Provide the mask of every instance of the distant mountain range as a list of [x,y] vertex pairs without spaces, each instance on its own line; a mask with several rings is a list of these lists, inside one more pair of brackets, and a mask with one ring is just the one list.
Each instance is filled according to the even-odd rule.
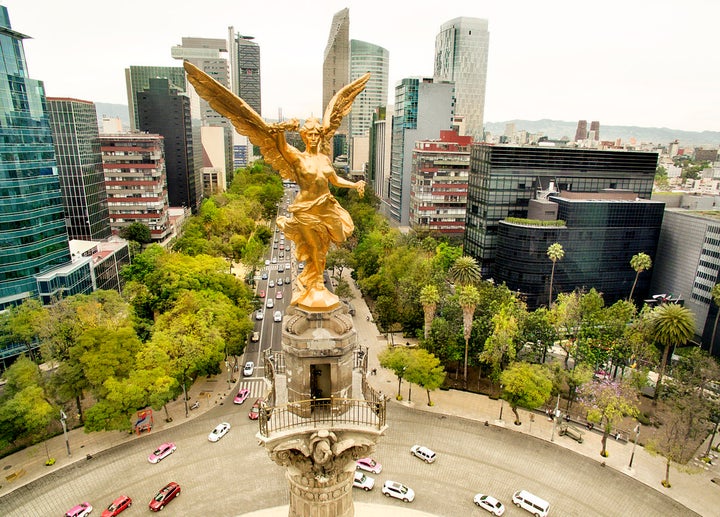
[[[697,147],[716,148],[720,147],[720,132],[714,131],[695,132],[663,128],[653,128],[630,126],[603,126],[601,120],[600,131],[600,138],[604,140],[615,140],[619,138],[624,142],[628,142],[631,138],[635,138],[638,143],[652,143],[666,145],[677,139],[681,145]],[[566,137],[572,140],[575,136],[577,121],[571,122],[546,119],[536,121],[524,120],[512,120],[500,122],[486,122],[485,129],[496,135],[504,135],[506,124],[513,123],[516,131],[524,130],[530,133],[540,133],[552,139],[559,139]],[[103,115],[120,118],[125,128],[129,128],[129,121],[128,106],[123,104],[95,103],[99,124]]]
[[[716,148],[720,147],[720,132],[714,131],[695,132],[664,128],[653,128],[630,126],[603,126],[600,120],[600,140],[615,140],[619,138],[626,143],[633,137],[639,143],[651,143],[665,145],[677,140],[682,145],[697,147]],[[510,123],[515,124],[515,132],[524,130],[530,133],[540,133],[552,139],[560,139],[564,137],[574,139],[578,121],[573,122],[543,119],[538,121],[520,120],[512,120],[501,122],[485,122],[486,129],[496,135],[504,134],[506,125]]]

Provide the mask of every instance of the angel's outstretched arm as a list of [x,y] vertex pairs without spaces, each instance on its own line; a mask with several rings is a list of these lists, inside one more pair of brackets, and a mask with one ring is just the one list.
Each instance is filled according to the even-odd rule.
[[288,121],[269,125],[269,132],[275,142],[277,149],[283,157],[289,164],[294,165],[298,159],[297,152],[294,147],[290,146],[287,142],[285,135],[285,131],[296,131],[299,127],[299,123],[297,119],[292,119]]

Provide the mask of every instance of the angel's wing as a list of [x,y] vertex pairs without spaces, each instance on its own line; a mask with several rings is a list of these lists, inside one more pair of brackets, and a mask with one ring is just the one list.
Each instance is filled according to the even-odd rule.
[[252,144],[258,146],[265,160],[273,167],[278,170],[283,178],[293,180],[292,168],[278,148],[278,142],[274,137],[267,123],[243,100],[214,79],[188,61],[184,61],[184,65],[189,81],[194,87],[199,96],[206,100],[213,109],[231,121],[233,125],[239,133],[248,137]]
[[323,125],[325,130],[320,152],[332,157],[332,137],[339,126],[343,118],[351,111],[352,103],[357,96],[364,88],[369,79],[371,74],[369,72],[345,86],[336,93],[329,102],[326,108],[323,119]]

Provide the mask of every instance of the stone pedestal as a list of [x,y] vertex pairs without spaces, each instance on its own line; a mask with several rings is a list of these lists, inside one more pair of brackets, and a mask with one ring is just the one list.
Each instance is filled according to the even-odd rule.
[[354,509],[352,497],[352,484],[357,459],[368,456],[374,451],[376,437],[361,432],[347,431],[330,431],[322,429],[316,432],[299,434],[278,440],[272,440],[265,443],[272,460],[287,469],[286,475],[290,485],[290,502],[288,516],[293,517],[354,517]]

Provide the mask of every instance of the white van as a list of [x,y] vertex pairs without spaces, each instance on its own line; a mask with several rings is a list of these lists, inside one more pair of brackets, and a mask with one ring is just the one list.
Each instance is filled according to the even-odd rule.
[[535,495],[524,490],[515,492],[512,498],[513,503],[517,506],[524,509],[537,517],[547,517],[550,506],[548,502]]

